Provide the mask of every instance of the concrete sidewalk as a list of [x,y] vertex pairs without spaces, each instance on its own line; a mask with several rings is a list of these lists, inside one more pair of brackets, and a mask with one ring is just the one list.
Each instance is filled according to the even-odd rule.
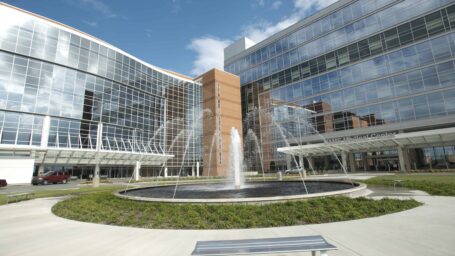
[[[233,230],[159,230],[121,227],[77,222],[57,217],[51,213],[51,207],[62,198],[37,199],[0,207],[0,255],[31,255],[35,256],[64,255],[190,255],[197,240],[212,240],[299,236],[319,234],[338,247],[338,251],[329,252],[329,255],[365,255],[369,256],[382,255],[442,255],[455,255],[455,197],[442,197],[420,196],[415,198],[426,204],[411,210],[374,218],[325,224],[270,228]],[[309,253],[292,255],[310,255]]]

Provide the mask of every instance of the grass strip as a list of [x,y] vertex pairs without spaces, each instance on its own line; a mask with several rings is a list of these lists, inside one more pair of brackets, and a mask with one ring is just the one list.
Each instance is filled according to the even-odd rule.
[[395,180],[403,180],[396,186],[402,186],[407,188],[421,190],[426,192],[431,195],[448,196],[455,196],[455,174],[446,173],[448,174],[405,174],[386,176],[380,176],[363,181],[364,183],[374,185],[378,185],[393,186]]

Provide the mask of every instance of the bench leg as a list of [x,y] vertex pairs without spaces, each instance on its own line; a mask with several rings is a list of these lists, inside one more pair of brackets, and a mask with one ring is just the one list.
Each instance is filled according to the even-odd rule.
[[320,251],[320,256],[328,256],[327,251]]

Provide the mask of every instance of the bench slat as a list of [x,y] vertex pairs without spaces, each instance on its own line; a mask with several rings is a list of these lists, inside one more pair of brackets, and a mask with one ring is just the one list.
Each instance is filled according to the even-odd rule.
[[207,246],[201,245],[199,245],[198,248],[202,249],[223,248],[229,248],[244,247],[248,247],[269,246],[289,246],[293,245],[310,246],[314,246],[318,245],[323,246],[327,244],[328,243],[322,242],[304,242],[294,241],[292,242],[283,242],[255,243],[248,243],[242,244],[244,243],[236,244],[232,244],[212,245]]
[[325,239],[320,236],[299,236],[297,237],[289,237],[269,238],[251,239],[231,240],[224,240],[206,241],[202,241],[196,242],[199,244],[229,244],[246,243],[271,242],[292,241],[307,241],[320,240],[325,242]]
[[230,240],[210,241],[203,241],[197,242],[196,247],[192,254],[193,255],[232,255],[268,253],[304,252],[326,250],[324,251],[337,249],[334,245],[330,244],[321,236],[307,236],[305,237],[270,238],[260,239]]

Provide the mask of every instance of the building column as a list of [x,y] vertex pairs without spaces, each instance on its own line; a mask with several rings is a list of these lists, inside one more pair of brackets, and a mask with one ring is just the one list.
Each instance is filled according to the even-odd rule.
[[324,164],[324,168],[323,168],[326,172],[329,168],[329,156],[325,155],[327,156],[323,156]]
[[93,187],[99,187],[100,181],[100,164],[98,163],[96,163],[93,176]]
[[38,167],[38,176],[43,175],[45,171],[45,167],[44,164],[40,164]]
[[309,169],[313,172],[311,173],[315,174],[314,165],[314,158],[310,156],[308,156],[307,158],[309,165]]
[[199,177],[200,165],[199,161],[197,161],[196,164],[196,177]]
[[139,181],[141,176],[140,175],[141,162],[140,161],[136,161],[134,169],[134,177],[135,181]]
[[365,172],[369,171],[368,155],[368,152],[363,152],[361,153],[362,155],[363,168]]
[[350,172],[355,172],[357,171],[356,166],[355,156],[354,152],[350,152],[349,155],[349,166]]
[[342,172],[347,172],[348,168],[348,153],[344,151],[341,152],[342,164]]
[[[99,187],[100,179],[100,167],[99,156],[97,155],[95,156],[96,160],[97,158],[96,163],[93,176],[93,187]],[[97,130],[96,145],[96,149],[98,155],[99,150],[100,152],[102,141],[102,133],[103,125],[100,121],[98,124]]]
[[191,166],[191,176],[194,177],[195,177],[195,166],[193,166],[195,165]]
[[167,165],[164,169],[164,178],[168,177],[168,168]]
[[[292,156],[290,155],[286,155],[286,162],[287,170],[291,170],[292,168],[292,163],[291,165],[292,159],[291,161]],[[283,169],[282,171],[284,171]]]
[[405,172],[408,171],[408,166],[407,162],[409,162],[408,154],[407,153],[407,149],[402,147],[397,147],[398,156],[399,160],[400,170],[401,172]]
[[299,160],[299,164],[302,171],[303,178],[306,178],[306,172],[304,162],[304,156],[302,155],[300,155],[298,156]]

